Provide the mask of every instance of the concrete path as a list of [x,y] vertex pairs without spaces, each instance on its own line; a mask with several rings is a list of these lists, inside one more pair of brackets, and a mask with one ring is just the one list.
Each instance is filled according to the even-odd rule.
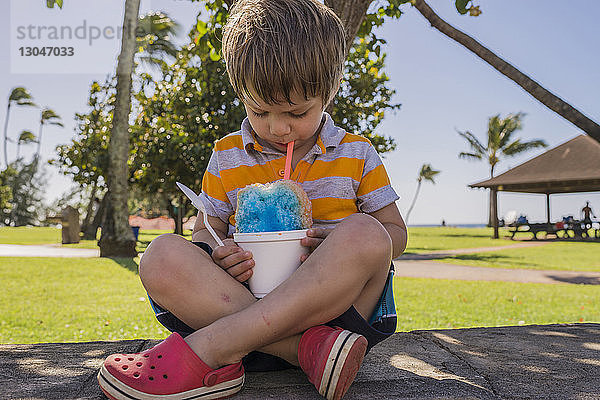
[[499,251],[518,248],[539,247],[550,243],[552,242],[524,242],[522,243],[518,243],[502,246],[494,246],[474,248],[468,248],[444,250],[437,250],[426,253],[409,253],[403,254],[396,260],[428,260],[445,258],[451,256],[461,254],[469,254],[485,252]]
[[600,285],[600,272],[590,272],[547,270],[505,269],[467,266],[428,261],[403,261],[398,259],[394,260],[395,272],[395,276],[406,277],[440,279],[475,281],[500,281],[511,282],[555,284],[562,283],[581,284]]
[[[382,399],[494,399],[600,399],[600,324],[571,324],[567,325],[522,326],[449,330],[415,331],[397,334],[375,347],[365,359],[356,379],[344,399],[349,400]],[[157,340],[139,340],[126,341],[21,345],[0,345],[0,399],[106,399],[98,387],[96,376],[103,359],[112,353],[137,352],[155,345]],[[275,372],[247,373],[245,386],[232,400],[278,399],[288,400],[321,398],[299,369]]]
[[[548,243],[517,243],[506,246],[502,246],[436,251],[424,254],[405,254],[395,260],[396,276],[422,278],[459,280],[478,281],[501,281],[531,283],[547,283],[552,284],[561,283],[584,284],[600,285],[600,272],[549,271],[514,269],[504,269],[455,265],[429,261],[439,258],[444,258],[452,255],[494,251],[509,249],[541,246]],[[63,247],[59,245],[20,245],[0,244],[0,257],[77,257],[88,258],[99,257],[99,249],[84,249]]]
[[88,258],[99,257],[100,253],[99,249],[88,249],[63,247],[59,245],[24,245],[4,244],[0,244],[0,257],[73,257]]

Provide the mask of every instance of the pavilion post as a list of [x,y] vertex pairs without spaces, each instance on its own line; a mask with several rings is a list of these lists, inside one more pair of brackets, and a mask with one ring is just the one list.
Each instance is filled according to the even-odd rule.
[[490,188],[491,192],[491,199],[492,218],[492,222],[493,229],[494,231],[493,236],[494,240],[499,238],[499,227],[497,207],[497,189],[496,187],[492,187]]
[[549,224],[551,223],[550,202],[550,193],[546,193],[546,205],[547,223]]

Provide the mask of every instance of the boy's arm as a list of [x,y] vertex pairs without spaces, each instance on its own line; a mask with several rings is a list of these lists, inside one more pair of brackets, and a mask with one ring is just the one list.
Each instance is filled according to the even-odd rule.
[[379,220],[388,232],[392,240],[393,251],[392,252],[392,258],[394,259],[400,256],[406,248],[408,235],[406,226],[395,203],[391,203],[381,209],[368,214]]
[[[193,230],[192,237],[192,241],[197,242],[201,241],[209,244],[214,250],[218,245],[204,225],[203,214],[199,211],[197,215],[196,221]],[[221,219],[208,215],[208,220],[211,226],[215,231],[220,238],[224,240],[227,236],[228,230],[228,224],[224,223]]]

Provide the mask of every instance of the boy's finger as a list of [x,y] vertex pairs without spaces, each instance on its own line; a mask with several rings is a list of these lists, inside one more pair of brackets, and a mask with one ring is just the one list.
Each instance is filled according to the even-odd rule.
[[230,268],[226,269],[227,273],[236,278],[236,280],[239,275],[243,274],[254,267],[254,260],[246,260],[242,262],[232,266]]
[[318,238],[306,237],[301,240],[301,245],[311,248],[311,250],[314,250],[323,240],[322,238]]
[[307,236],[310,237],[321,238],[325,238],[327,235],[329,231],[328,229],[313,227],[315,228],[310,228],[307,233]]
[[219,246],[215,248],[213,252],[215,256],[216,257],[221,259],[226,258],[226,257],[231,255],[242,251],[240,247],[232,245],[226,245],[224,246]]
[[253,273],[253,269],[249,269],[234,278],[240,282],[244,282],[248,280],[252,275]]
[[248,260],[252,260],[252,253],[245,251],[241,251],[232,254],[224,258],[223,261],[226,266],[226,269],[228,269],[235,266]]

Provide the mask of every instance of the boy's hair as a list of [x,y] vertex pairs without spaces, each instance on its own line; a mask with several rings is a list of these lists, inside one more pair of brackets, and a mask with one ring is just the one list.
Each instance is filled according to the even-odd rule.
[[232,86],[240,99],[246,98],[255,99],[251,92],[270,105],[282,101],[282,97],[290,103],[291,93],[295,91],[306,98],[311,97],[321,97],[324,107],[332,100],[339,87],[342,75],[346,55],[345,44],[345,33],[342,23],[332,10],[315,0],[238,0],[232,8],[224,30],[222,51]]

